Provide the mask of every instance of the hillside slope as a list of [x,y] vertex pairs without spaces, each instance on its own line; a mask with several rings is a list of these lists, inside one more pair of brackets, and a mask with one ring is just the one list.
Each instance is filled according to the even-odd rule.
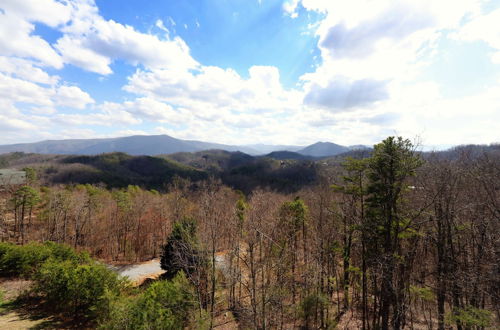
[[308,156],[317,157],[327,157],[334,156],[341,153],[349,151],[349,148],[344,146],[329,142],[318,142],[297,151],[297,153]]

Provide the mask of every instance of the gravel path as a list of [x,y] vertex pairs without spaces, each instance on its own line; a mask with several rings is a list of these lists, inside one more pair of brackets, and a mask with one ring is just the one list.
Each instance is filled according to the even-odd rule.
[[111,269],[116,272],[121,276],[128,277],[130,281],[140,284],[144,279],[149,278],[153,278],[157,277],[165,272],[160,266],[160,259],[153,259],[146,262],[136,264],[122,265],[118,265],[110,266]]

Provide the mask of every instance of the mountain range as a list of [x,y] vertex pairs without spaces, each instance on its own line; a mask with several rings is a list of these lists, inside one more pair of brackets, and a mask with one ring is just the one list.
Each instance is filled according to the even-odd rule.
[[150,155],[171,154],[181,152],[193,152],[216,149],[228,151],[239,151],[251,155],[262,155],[270,153],[287,151],[289,153],[296,153],[295,158],[301,158],[301,156],[315,158],[327,157],[332,156],[355,149],[368,148],[363,146],[344,146],[329,142],[318,142],[309,146],[275,145],[256,144],[243,146],[219,144],[193,140],[185,140],[179,139],[166,135],[137,135],[133,136],[113,138],[91,139],[49,140],[39,142],[31,143],[4,145],[0,145],[0,153],[19,152],[45,154],[63,154],[86,155],[93,155],[112,152],[123,152],[132,155]]

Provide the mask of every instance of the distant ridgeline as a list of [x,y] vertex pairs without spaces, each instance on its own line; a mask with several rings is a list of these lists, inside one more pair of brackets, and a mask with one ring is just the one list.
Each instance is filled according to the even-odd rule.
[[[186,179],[195,184],[210,177],[219,179],[228,186],[249,194],[258,187],[292,194],[305,186],[316,184],[324,174],[340,165],[347,158],[363,159],[370,156],[372,149],[364,147],[345,149],[326,143],[318,143],[305,150],[310,155],[289,151],[276,151],[260,156],[250,155],[239,151],[211,150],[192,152],[182,152],[152,156],[135,156],[120,152],[105,153],[97,155],[57,155],[15,152],[0,155],[0,179],[0,186],[22,184],[26,183],[26,173],[20,169],[28,167],[35,169],[41,184],[102,184],[108,188],[122,188],[132,184],[146,189],[165,190],[175,177]],[[474,159],[484,154],[500,153],[500,144],[478,145],[458,146],[445,151],[422,153],[423,158],[436,157],[443,159],[455,159],[463,153]],[[328,157],[320,157],[321,153],[332,152],[333,148],[342,153]]]
[[260,144],[252,145],[227,145],[200,141],[176,139],[167,135],[139,135],[134,136],[100,139],[47,140],[39,142],[7,145],[0,145],[0,153],[21,152],[29,153],[46,154],[87,155],[95,155],[104,153],[121,152],[131,155],[147,155],[151,156],[163,154],[170,154],[182,152],[194,152],[217,149],[231,152],[238,151],[251,155],[263,155],[275,151],[286,151],[295,152],[304,156],[313,157],[328,157],[352,150],[366,149],[368,147],[360,145],[350,146],[344,146],[329,142],[319,142],[306,146],[280,145],[264,145]]

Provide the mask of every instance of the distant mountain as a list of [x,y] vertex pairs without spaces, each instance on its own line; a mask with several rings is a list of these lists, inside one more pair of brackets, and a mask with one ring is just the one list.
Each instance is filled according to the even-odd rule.
[[364,145],[352,145],[348,147],[351,150],[368,150],[372,149],[372,147]]
[[318,142],[297,151],[297,153],[308,156],[317,157],[328,157],[343,153],[349,151],[351,148],[333,143],[327,142]]
[[275,151],[270,153],[263,156],[264,157],[266,157],[278,160],[309,160],[314,158],[314,157],[301,154],[296,152],[288,151]]
[[[96,155],[104,153],[121,152],[131,155],[147,155],[151,156],[190,152],[196,152],[210,150],[222,150],[232,152],[238,151],[252,156],[261,155],[268,155],[275,152],[287,152],[296,153],[308,157],[330,157],[350,150],[365,149],[365,146],[359,145],[347,147],[328,142],[318,142],[309,146],[275,145],[256,144],[243,146],[219,144],[193,140],[184,140],[165,135],[138,135],[126,137],[93,139],[48,140],[42,142],[7,145],[0,145],[0,154],[12,152],[18,152],[42,154],[51,154]],[[285,155],[277,153],[270,156],[276,159],[308,159],[292,154]]]
[[257,151],[260,155],[267,154],[277,151],[290,151],[295,152],[299,150],[304,148],[304,146],[286,145],[277,145],[257,144],[252,144],[248,145],[244,145],[244,147],[250,148]]
[[193,152],[211,149],[221,149],[229,151],[239,151],[251,154],[258,154],[258,151],[249,147],[227,145],[190,140],[183,140],[174,138],[167,135],[152,135],[150,136],[134,136],[114,138],[98,139],[51,140],[34,143],[7,145],[0,146],[0,153],[19,152],[49,154],[72,154],[89,155],[113,152],[123,152],[132,155],[150,155],[169,154],[179,152]]

